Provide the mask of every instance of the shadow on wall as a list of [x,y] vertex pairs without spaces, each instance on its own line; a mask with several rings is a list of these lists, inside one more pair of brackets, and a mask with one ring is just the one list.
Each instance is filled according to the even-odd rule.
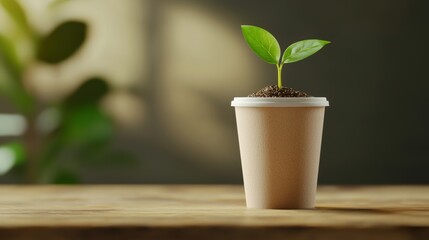
[[[156,150],[155,155],[163,152],[164,156],[157,156],[150,166],[154,166],[157,171],[149,171],[144,174],[149,180],[172,182],[241,182],[241,174],[234,115],[229,103],[236,94],[246,94],[256,88],[262,75],[257,69],[257,59],[252,58],[243,42],[238,21],[230,14],[219,15],[220,10],[195,2],[153,1],[151,7],[153,33],[147,35],[155,37],[150,42],[155,44],[156,52],[152,52],[152,75],[148,79],[147,91],[149,103],[152,111],[147,122],[144,145],[155,145]],[[161,172],[169,174],[159,178]]]

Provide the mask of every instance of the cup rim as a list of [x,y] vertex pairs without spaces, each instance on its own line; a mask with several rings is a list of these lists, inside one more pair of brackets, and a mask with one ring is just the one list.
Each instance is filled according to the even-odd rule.
[[327,101],[326,97],[235,97],[231,103],[231,107],[325,107],[329,106],[329,101]]

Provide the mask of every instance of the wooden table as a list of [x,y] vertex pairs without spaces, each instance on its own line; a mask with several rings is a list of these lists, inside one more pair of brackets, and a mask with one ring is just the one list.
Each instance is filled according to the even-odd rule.
[[200,239],[204,240],[215,239],[333,239],[358,240],[385,239],[389,240],[410,239],[429,239],[429,186],[381,186],[363,187],[357,186],[341,187],[327,186],[319,187],[317,203],[317,208],[313,210],[268,210],[246,209],[242,186],[194,185],[122,185],[70,186],[15,186],[5,185],[0,187],[0,240],[19,239],[43,240],[58,239],[133,239]]

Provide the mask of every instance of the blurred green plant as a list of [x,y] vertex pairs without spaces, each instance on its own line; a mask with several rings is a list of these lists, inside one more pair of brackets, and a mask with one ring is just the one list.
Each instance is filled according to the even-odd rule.
[[[134,163],[131,155],[113,147],[112,142],[115,132],[114,126],[110,118],[105,114],[100,106],[100,101],[111,90],[105,80],[99,77],[93,77],[85,81],[79,88],[59,102],[50,103],[41,101],[24,86],[23,76],[28,64],[18,57],[16,45],[12,37],[0,34],[0,94],[16,108],[19,114],[25,117],[27,124],[26,132],[15,141],[0,146],[0,155],[8,157],[0,165],[0,175],[12,170],[16,172],[26,183],[79,183],[81,180],[76,172],[76,166],[86,165],[109,165],[109,161],[113,164],[117,164],[117,156],[121,159],[123,163]],[[16,27],[31,45],[34,50],[34,59],[38,61],[53,65],[61,63],[75,54],[82,48],[87,36],[87,23],[80,21],[72,20],[61,23],[49,33],[45,35],[38,34],[30,25],[23,9],[16,0],[0,0],[0,5],[13,21]],[[62,3],[57,1],[56,5]]]

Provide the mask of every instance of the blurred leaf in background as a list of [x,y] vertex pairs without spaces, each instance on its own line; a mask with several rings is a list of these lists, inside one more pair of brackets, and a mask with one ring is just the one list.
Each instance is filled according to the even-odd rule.
[[[100,102],[111,90],[105,79],[98,77],[93,77],[83,82],[84,83],[68,96],[59,101],[51,102],[44,101],[28,91],[23,83],[23,75],[28,67],[25,62],[20,61],[16,53],[17,47],[11,37],[0,34],[0,95],[7,99],[25,119],[27,128],[17,141],[6,144],[0,146],[0,176],[14,169],[24,172],[25,181],[29,183],[51,183],[70,184],[82,182],[79,175],[77,166],[88,164],[98,167],[117,162],[112,158],[120,156],[123,163],[130,164],[135,163],[132,156],[112,146],[116,128],[112,120],[102,109]],[[84,21],[72,20],[62,22],[46,35],[36,34],[29,22],[23,9],[16,0],[0,0],[0,4],[15,24],[16,28],[22,31],[34,49],[33,59],[55,66],[65,61],[81,50],[87,38],[88,27]],[[68,1],[55,1],[56,5]]]
[[25,158],[25,150],[23,144],[19,142],[10,142],[12,143],[5,144],[0,147],[0,175],[6,173],[14,167],[16,167],[20,166],[24,164]]
[[110,91],[106,81],[100,78],[92,78],[83,83],[74,93],[64,100],[60,107],[60,112],[62,113],[61,128],[61,133],[62,141],[68,144],[82,144],[84,145],[96,142],[102,142],[112,137],[113,135],[113,124],[111,120],[102,110],[100,106],[100,100]]
[[79,178],[75,172],[63,169],[58,171],[57,170],[56,174],[51,182],[57,184],[77,184],[81,182],[79,179]]
[[17,56],[14,44],[7,36],[0,35],[0,93],[4,96],[10,101],[20,110],[24,112],[28,113],[32,107],[32,98],[24,88],[21,77],[22,77],[22,67]]
[[0,0],[0,4],[3,8],[5,11],[11,18],[15,23],[18,28],[19,28],[30,37],[33,37],[33,32],[29,24],[28,20],[24,11],[20,4],[15,0]]
[[64,61],[78,51],[84,42],[86,38],[87,26],[85,23],[78,21],[68,21],[63,23],[58,26],[49,34],[41,39],[37,55],[38,60],[48,63],[55,64],[59,63]]

